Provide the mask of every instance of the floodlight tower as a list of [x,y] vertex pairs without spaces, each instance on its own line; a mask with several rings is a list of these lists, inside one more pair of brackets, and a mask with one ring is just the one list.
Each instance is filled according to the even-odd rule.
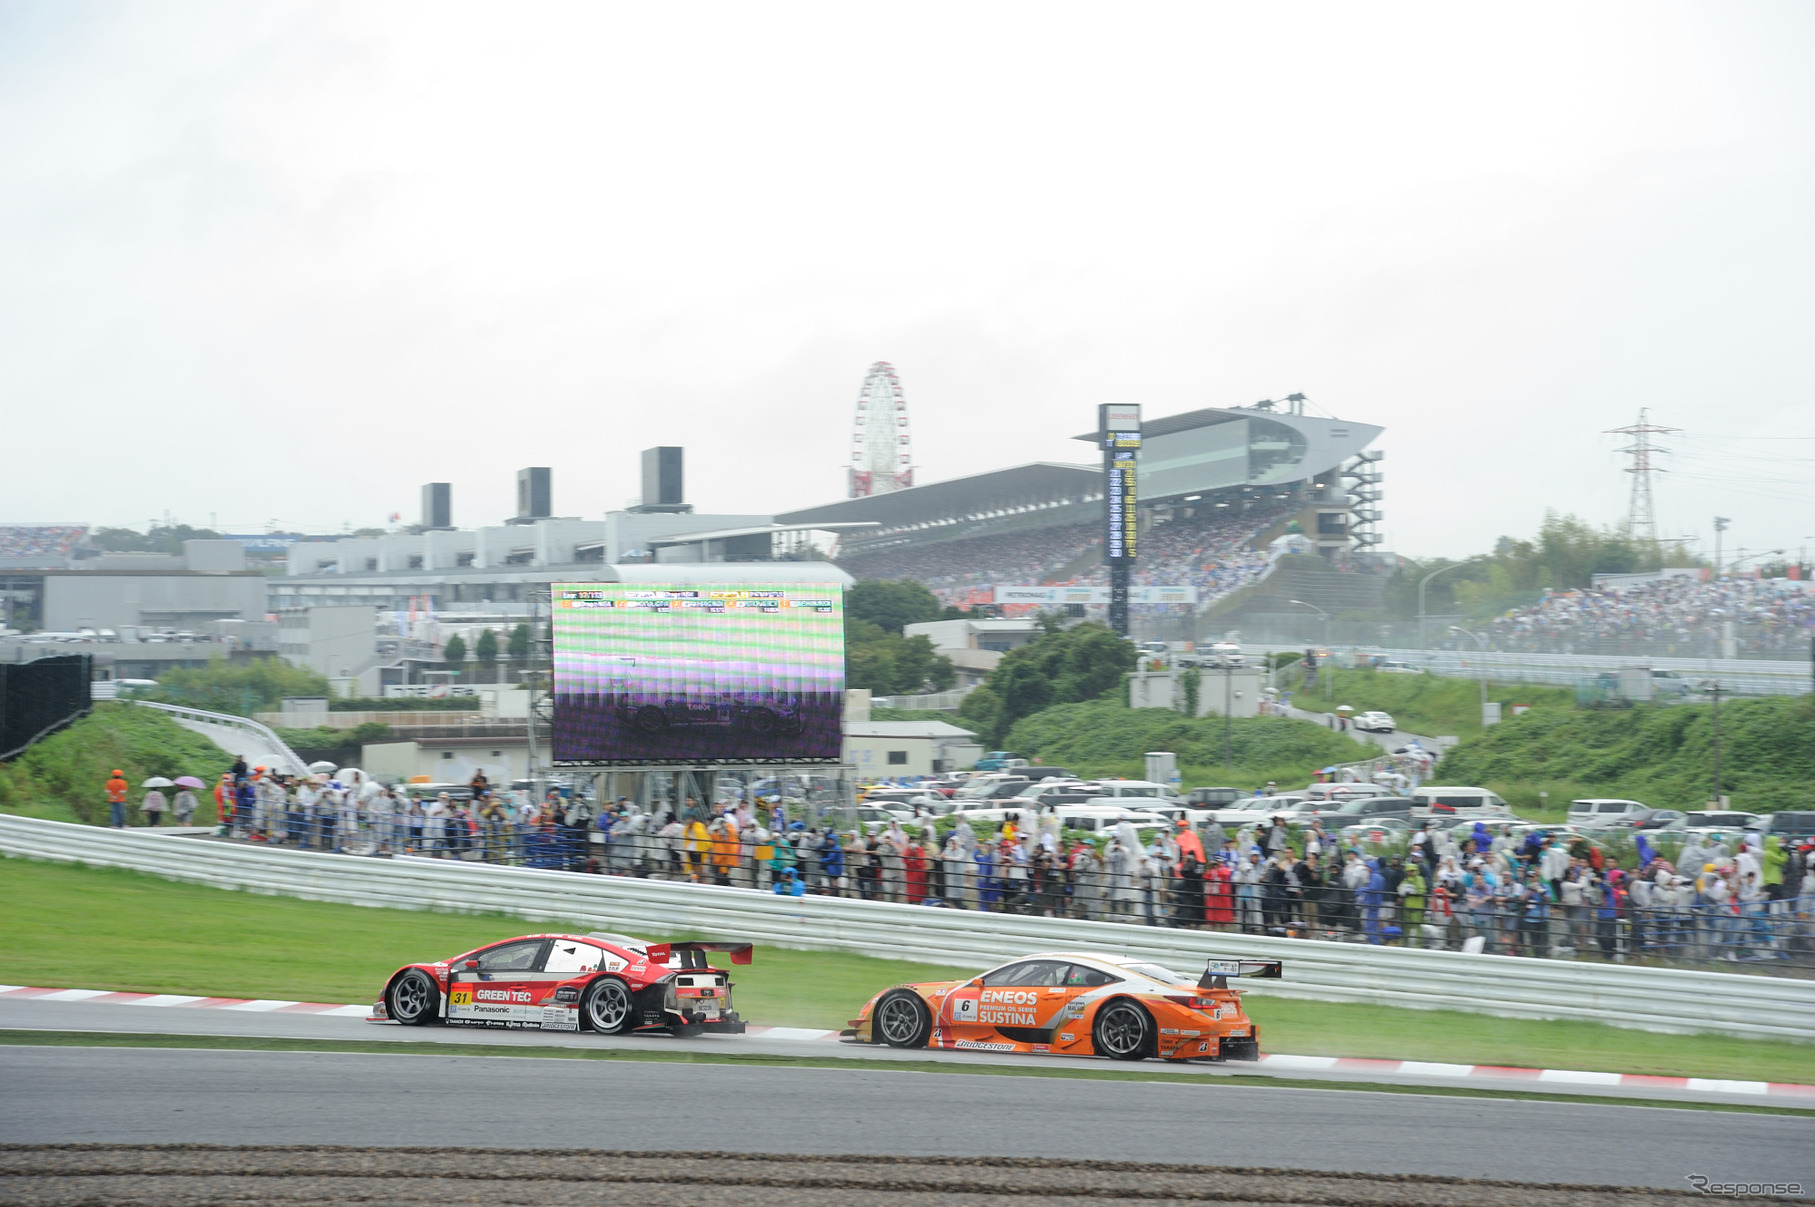
[[1624,471],[1633,475],[1625,534],[1628,539],[1641,539],[1655,546],[1657,537],[1651,478],[1652,472],[1665,472],[1651,463],[1653,453],[1666,453],[1670,450],[1658,448],[1651,440],[1652,436],[1679,432],[1683,429],[1649,424],[1647,408],[1641,408],[1638,424],[1608,430],[1608,434],[1632,435],[1633,442],[1617,451],[1632,456],[1632,464]]
[[851,466],[849,470],[849,497],[855,498],[890,492],[912,486],[911,450],[905,398],[895,370],[888,362],[878,361],[870,367],[862,385],[856,407]]

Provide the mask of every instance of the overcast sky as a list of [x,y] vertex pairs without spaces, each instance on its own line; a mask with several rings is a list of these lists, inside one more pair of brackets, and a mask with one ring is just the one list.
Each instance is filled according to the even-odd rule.
[[1090,451],[1070,441],[1104,400],[1141,402],[1153,416],[1304,391],[1324,413],[1384,425],[1388,543],[1405,555],[1462,555],[1534,529],[1548,506],[1615,523],[1627,509],[1616,428],[1649,405],[1654,421],[1686,429],[1656,497],[1664,534],[1708,536],[1713,514],[1733,517],[1727,549],[1815,546],[1815,247],[1815,6],[1804,3],[757,4],[0,3],[0,519],[144,525],[153,515],[253,532],[271,522],[318,532],[416,518],[420,482],[452,481],[456,524],[495,523],[513,511],[516,468],[553,465],[557,513],[595,518],[636,494],[636,451],[659,442],[687,447],[689,499],[705,511],[766,512],[839,498],[855,397],[870,362],[891,360],[905,385],[921,482]]

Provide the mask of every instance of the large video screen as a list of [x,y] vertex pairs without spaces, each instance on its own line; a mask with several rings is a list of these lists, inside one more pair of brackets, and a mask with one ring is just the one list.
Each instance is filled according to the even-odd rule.
[[554,681],[553,751],[556,762],[598,764],[670,764],[836,762],[841,759],[844,674],[842,587],[838,584],[736,584],[677,587],[590,583],[552,585]]

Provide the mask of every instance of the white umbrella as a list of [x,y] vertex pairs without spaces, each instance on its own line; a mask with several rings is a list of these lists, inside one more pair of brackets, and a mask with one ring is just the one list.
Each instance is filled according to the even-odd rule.
[[331,774],[338,770],[337,765],[329,761],[322,760],[308,764],[309,772],[317,774]]
[[159,776],[154,776],[146,780],[142,783],[141,787],[149,789],[170,787],[174,786],[174,782],[167,778]]

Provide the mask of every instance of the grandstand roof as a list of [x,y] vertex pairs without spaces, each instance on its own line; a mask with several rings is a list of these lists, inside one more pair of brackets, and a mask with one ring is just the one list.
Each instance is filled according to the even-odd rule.
[[[1252,417],[1254,411],[1234,411],[1218,408],[1203,408],[1198,410],[1154,419],[1143,418],[1141,428],[1143,439],[1154,438],[1178,432]],[[1072,439],[1094,444],[1099,440],[1100,432],[1093,431],[1076,436]]]
[[1095,466],[1040,462],[810,508],[775,516],[777,523],[790,526],[857,521],[877,521],[890,528],[955,521],[1082,502],[1101,494],[1103,473]]

